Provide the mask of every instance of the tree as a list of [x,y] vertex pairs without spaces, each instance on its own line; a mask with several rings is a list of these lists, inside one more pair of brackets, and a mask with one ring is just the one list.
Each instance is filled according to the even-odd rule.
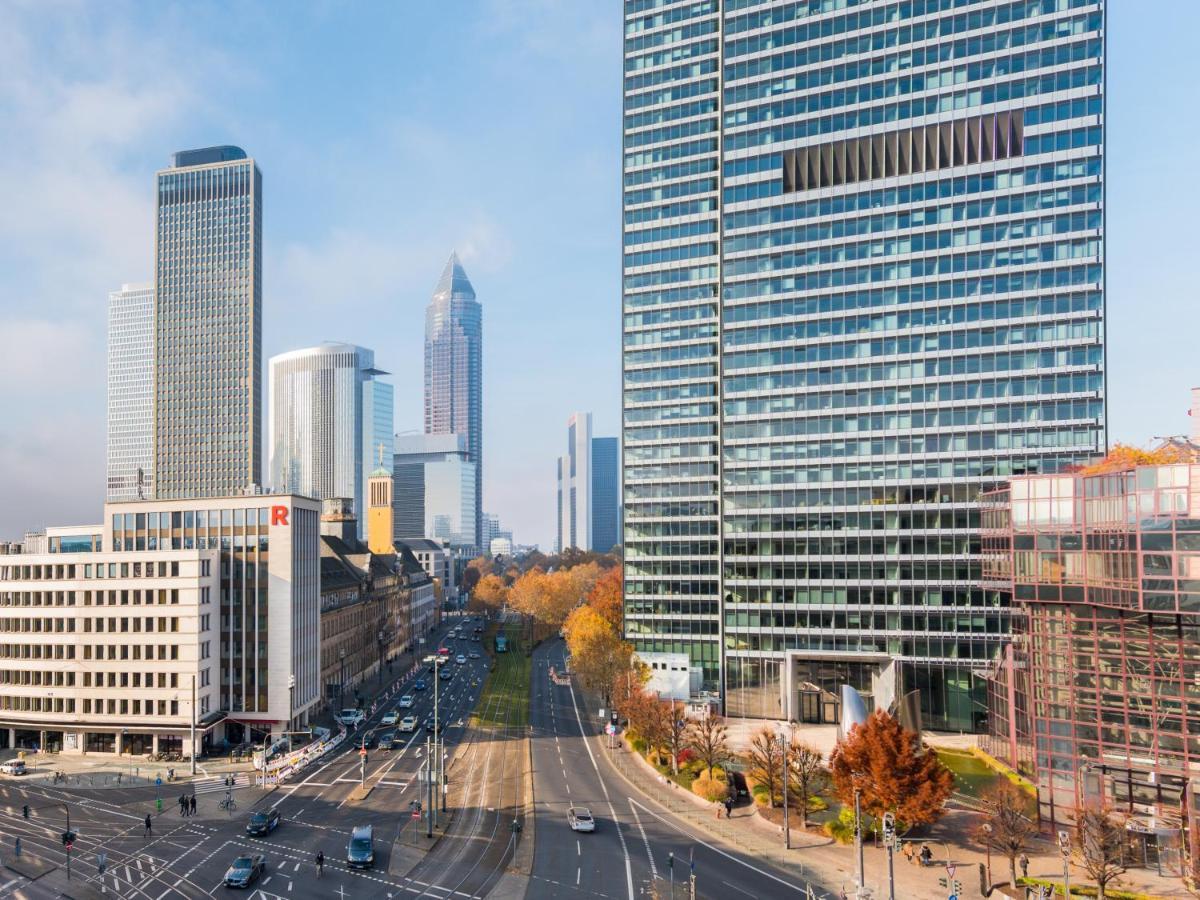
[[1095,463],[1082,467],[1079,471],[1083,474],[1095,474],[1120,471],[1147,465],[1159,465],[1191,461],[1190,456],[1183,448],[1171,443],[1167,443],[1153,450],[1144,450],[1128,445],[1119,443],[1114,445],[1105,457]]
[[825,768],[822,754],[815,747],[794,738],[789,747],[788,767],[789,791],[799,802],[803,827],[807,828],[809,803],[812,798],[820,797],[828,788],[828,774]]
[[691,720],[687,730],[687,746],[695,753],[696,757],[706,768],[710,780],[713,776],[714,767],[723,766],[730,755],[728,744],[727,728],[716,715],[708,715],[701,718]]
[[975,830],[976,841],[1003,855],[1008,860],[1011,885],[1017,885],[1016,863],[1018,859],[1030,846],[1038,831],[1036,823],[1027,815],[1030,798],[1025,792],[1005,778],[996,782],[984,792],[981,798],[985,808],[984,819]]
[[650,698],[644,687],[649,678],[649,668],[635,657],[627,670],[615,674],[608,692],[614,709],[628,721],[632,730],[640,732],[637,724],[643,720],[643,711]]
[[938,759],[935,753],[925,751],[916,733],[903,728],[896,718],[881,710],[876,710],[864,723],[855,725],[831,753],[830,768],[837,796],[846,805],[853,805],[855,790],[860,791],[862,807],[872,816],[878,818],[889,811],[907,825],[928,824],[937,820],[944,811],[944,803],[952,791],[953,775]]
[[620,567],[612,567],[603,571],[595,583],[587,597],[587,602],[609,625],[619,636],[623,628],[623,589],[622,572]]
[[775,807],[782,798],[782,778],[783,762],[782,745],[770,727],[764,726],[752,735],[745,757],[749,776],[766,790],[768,806]]
[[671,755],[672,771],[676,776],[679,772],[679,757],[686,746],[687,725],[686,714],[686,707],[681,701],[670,699],[659,701],[660,706],[665,708],[667,741],[667,747]]
[[479,582],[471,594],[469,606],[473,609],[490,610],[499,610],[504,606],[509,591],[500,577],[494,574],[487,574]]
[[1115,816],[1110,808],[1092,808],[1083,809],[1078,815],[1078,828],[1081,840],[1080,851],[1084,867],[1097,886],[1097,900],[1105,900],[1107,886],[1117,880],[1126,870],[1123,860],[1124,856],[1125,830],[1124,824]]
[[620,674],[629,671],[634,653],[632,644],[625,642],[591,606],[585,604],[577,607],[570,613],[563,627],[567,645],[571,655],[571,665],[589,689],[603,691],[606,702],[610,699],[610,692],[615,678]]
[[463,572],[461,584],[462,589],[469,594],[472,592],[481,579],[480,570],[469,566]]

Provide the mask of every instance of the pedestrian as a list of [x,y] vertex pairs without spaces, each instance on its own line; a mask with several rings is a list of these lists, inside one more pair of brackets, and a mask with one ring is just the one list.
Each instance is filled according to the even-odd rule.
[[187,808],[186,810],[187,802],[186,795],[181,794],[178,800],[178,804],[181,816],[187,816]]
[[722,808],[722,804],[719,802],[715,803],[716,813],[716,818],[719,819],[721,818]]
[[317,873],[319,878],[323,876],[324,855],[322,850],[318,850],[316,857],[316,863]]
[[733,807],[733,797],[727,797],[724,802],[726,814],[727,819],[731,818],[731,811]]
[[195,793],[193,792],[190,798],[189,804],[190,810],[190,815],[195,816],[197,809],[197,799]]
[[21,838],[19,836],[15,838],[14,847],[14,855],[19,858],[21,856],[22,846]]
[[1023,880],[1028,878],[1029,857],[1024,853],[1022,853],[1019,859],[1019,866],[1020,866]]
[[149,837],[152,833],[152,818],[150,814],[147,814],[144,820],[144,837]]
[[915,863],[914,852],[915,854],[913,843],[908,842],[904,843],[902,853],[910,864]]

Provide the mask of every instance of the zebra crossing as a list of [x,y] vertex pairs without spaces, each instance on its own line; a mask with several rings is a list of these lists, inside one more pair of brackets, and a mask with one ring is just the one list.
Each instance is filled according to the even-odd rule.
[[[227,782],[228,776],[214,776],[198,777],[190,782],[191,792],[199,795],[209,793],[222,792],[230,788]],[[232,775],[233,788],[244,787],[253,784],[251,773],[241,772]]]

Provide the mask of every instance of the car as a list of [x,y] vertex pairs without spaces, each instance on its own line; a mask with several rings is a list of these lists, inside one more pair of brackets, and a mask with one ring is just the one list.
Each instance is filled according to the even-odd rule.
[[338,718],[341,723],[346,726],[356,726],[362,723],[365,719],[365,715],[362,710],[351,708],[342,709]]
[[269,834],[280,824],[281,816],[278,808],[273,808],[266,812],[258,811],[251,814],[245,829],[247,835],[256,836],[261,836]]
[[416,717],[412,715],[407,715],[399,722],[399,728],[401,732],[411,732],[415,731],[417,725],[417,721]]
[[588,809],[583,807],[570,807],[568,810],[568,821],[570,826],[573,831],[582,832],[593,832],[595,829],[595,821]]
[[413,690],[418,691],[423,691],[427,689],[427,682],[423,679],[419,679],[414,682],[413,686]]
[[444,723],[436,722],[432,716],[425,721],[425,730],[428,732],[440,733],[444,728]]
[[374,861],[373,842],[373,826],[367,825],[353,828],[348,846],[346,859],[348,867],[355,868],[367,868],[373,865]]
[[240,856],[234,859],[224,877],[224,886],[229,887],[248,887],[265,872],[265,857],[259,854],[249,856]]
[[461,653],[457,655],[456,660],[455,659],[456,664],[461,665],[466,664],[467,660],[466,656]]
[[472,637],[472,641],[477,643],[481,642],[481,637],[477,634],[473,636]]
[[448,680],[452,679],[453,675],[452,670],[448,669],[443,669],[439,676],[441,680]]
[[379,749],[382,750],[388,751],[392,750],[396,742],[396,733],[393,731],[387,731],[379,737]]
[[479,652],[472,650],[468,655],[470,659],[474,660],[482,658]]
[[365,733],[356,743],[361,748],[370,749],[376,747],[377,738],[376,734],[372,731]]
[[399,718],[399,714],[394,710],[386,712],[381,719],[380,724],[384,726],[392,726],[396,724]]
[[26,774],[27,768],[24,760],[17,759],[11,760],[0,765],[0,773],[13,776],[18,776]]
[[439,668],[449,662],[449,656],[438,657],[437,665]]
[[437,658],[435,654],[429,654],[423,658],[422,662],[426,664],[434,663]]
[[410,693],[405,695],[402,695],[398,702],[398,708],[403,709],[412,708],[415,703],[415,699]]

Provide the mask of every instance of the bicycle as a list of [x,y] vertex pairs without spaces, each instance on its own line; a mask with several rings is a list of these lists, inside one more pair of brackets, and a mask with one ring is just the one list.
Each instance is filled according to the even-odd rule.
[[236,802],[231,796],[219,802],[219,809],[231,811],[237,808]]

